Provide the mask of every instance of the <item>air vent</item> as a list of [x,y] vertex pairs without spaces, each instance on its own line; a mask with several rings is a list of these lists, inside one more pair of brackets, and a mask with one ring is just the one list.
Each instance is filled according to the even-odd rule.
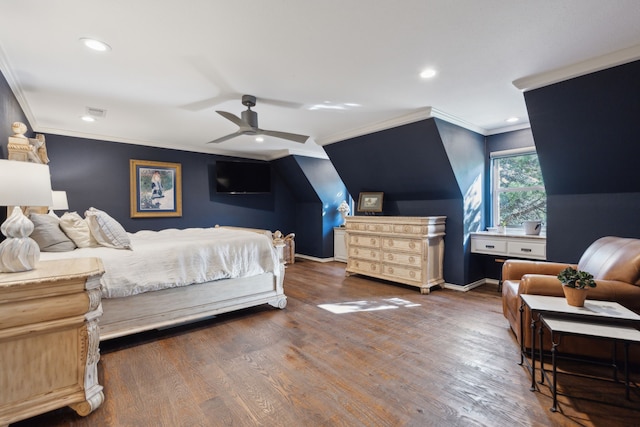
[[86,114],[93,117],[98,118],[104,118],[106,115],[106,110],[98,108],[90,107],[86,107]]

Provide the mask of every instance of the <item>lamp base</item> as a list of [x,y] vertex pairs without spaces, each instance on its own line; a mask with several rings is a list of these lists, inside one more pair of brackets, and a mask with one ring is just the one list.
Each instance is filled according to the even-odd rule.
[[19,272],[32,270],[39,260],[40,254],[40,250],[38,244],[28,236],[32,232],[34,227],[32,222],[24,215],[19,207],[14,207],[11,214],[1,226],[2,233],[7,237],[0,245],[0,272]]

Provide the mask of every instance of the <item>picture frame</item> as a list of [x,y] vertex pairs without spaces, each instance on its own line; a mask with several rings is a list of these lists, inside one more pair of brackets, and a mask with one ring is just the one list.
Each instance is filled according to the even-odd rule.
[[357,209],[358,212],[368,212],[373,213],[382,212],[383,200],[384,192],[360,192],[359,197]]
[[173,163],[130,159],[130,205],[132,218],[167,217],[182,217],[181,163]]

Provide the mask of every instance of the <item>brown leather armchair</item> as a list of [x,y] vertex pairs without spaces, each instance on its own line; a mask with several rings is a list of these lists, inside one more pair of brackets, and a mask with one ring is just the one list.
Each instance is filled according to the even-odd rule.
[[[529,348],[531,344],[530,322],[531,316],[527,308],[524,313],[524,337],[520,337],[520,294],[533,294],[564,297],[562,286],[556,275],[568,266],[589,272],[594,276],[597,286],[589,289],[587,299],[613,301],[617,302],[640,315],[640,239],[609,237],[599,238],[587,248],[577,264],[515,260],[507,260],[503,266],[502,275],[502,293],[503,313],[507,320],[519,343],[524,339],[525,347]],[[611,354],[610,347],[602,345],[602,341],[576,337],[568,337],[563,341],[562,352],[598,358],[609,358]],[[636,348],[632,355],[639,355],[640,351]],[[548,339],[544,347],[549,348]]]

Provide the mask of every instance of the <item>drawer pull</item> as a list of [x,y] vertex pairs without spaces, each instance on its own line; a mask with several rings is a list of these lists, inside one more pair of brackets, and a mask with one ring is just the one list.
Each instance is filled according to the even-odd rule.
[[394,259],[394,255],[392,254],[388,254],[388,260],[393,261]]
[[523,252],[529,253],[532,252],[532,249],[528,248],[521,248],[520,250]]
[[395,246],[394,245],[393,240],[389,240],[388,242],[388,246],[391,247]]
[[371,239],[371,245],[375,245],[377,244],[376,239],[372,238]]
[[411,249],[415,249],[415,242],[410,242],[409,244],[409,248]]
[[394,269],[391,267],[388,268],[388,273],[391,274],[395,273],[394,272]]
[[496,247],[493,245],[485,245],[485,248],[489,249],[493,249]]
[[376,253],[375,251],[371,251],[370,254],[371,258],[376,258]]
[[412,255],[408,260],[410,264],[411,264],[415,263],[415,259]]

